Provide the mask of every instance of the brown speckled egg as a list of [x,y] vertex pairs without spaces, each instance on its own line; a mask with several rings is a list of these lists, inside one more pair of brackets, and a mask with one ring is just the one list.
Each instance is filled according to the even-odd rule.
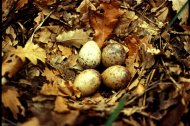
[[121,44],[115,43],[110,43],[112,44],[108,44],[104,49],[103,47],[102,56],[102,63],[105,67],[109,67],[115,65],[121,65],[125,63],[126,55],[126,54],[125,50]]
[[108,87],[114,90],[116,90],[121,89],[126,87],[129,82],[131,78],[131,76],[129,72],[126,68],[126,67],[120,65],[117,65],[109,67],[102,73],[102,78],[103,84],[104,84]]
[[83,71],[75,78],[74,85],[74,86],[80,90],[83,97],[84,96],[90,95],[94,93],[95,93],[99,86],[100,86],[101,82],[101,74],[97,71],[93,69],[87,69]]

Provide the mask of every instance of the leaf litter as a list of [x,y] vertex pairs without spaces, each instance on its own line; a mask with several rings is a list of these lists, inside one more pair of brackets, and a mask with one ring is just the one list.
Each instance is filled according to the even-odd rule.
[[[74,0],[64,1],[46,0],[39,1],[17,0],[15,1],[2,1],[3,10],[2,15],[3,19],[2,36],[2,118],[4,125],[39,126],[48,125],[53,126],[58,125],[62,126],[69,125],[128,125],[148,125],[152,126],[161,125],[167,126],[176,125],[189,125],[190,83],[190,51],[189,47],[190,43],[189,8],[189,4],[187,1],[177,0],[146,1],[138,0],[134,1],[90,0]],[[127,55],[124,66],[130,71],[132,77],[128,85],[123,89],[115,91],[101,85],[93,95],[81,97],[81,92],[73,85],[75,78],[80,72],[84,70],[77,61],[80,49],[86,42],[94,39],[101,49],[110,43],[118,43],[124,46]],[[105,69],[101,65],[96,69],[101,72]],[[187,3],[184,9],[180,9]]]

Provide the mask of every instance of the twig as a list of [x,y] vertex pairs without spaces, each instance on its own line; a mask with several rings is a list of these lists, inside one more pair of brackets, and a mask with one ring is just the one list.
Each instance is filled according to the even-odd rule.
[[121,6],[122,9],[131,9],[131,10],[136,12],[144,18],[155,25],[159,28],[160,28],[160,24],[158,24],[151,20],[147,17],[141,14],[141,13],[134,9],[130,7]]
[[46,20],[54,11],[54,10],[50,12],[45,18],[36,28],[32,34],[30,38],[32,40],[34,35],[37,30],[39,30],[42,25]]
[[172,34],[182,35],[186,35],[190,36],[190,32],[182,32],[172,31],[168,31]]
[[17,124],[13,122],[10,120],[9,120],[4,117],[2,117],[2,121],[3,119],[4,121],[9,123],[13,126],[17,126]]
[[120,114],[120,110],[124,108],[124,106],[126,106],[134,102],[134,101],[142,96],[147,92],[151,90],[156,87],[156,86],[160,84],[159,82],[161,81],[156,81],[152,83],[149,85],[153,85],[152,86],[145,90],[144,93],[140,94],[142,95],[136,96],[132,98],[127,101],[127,99],[129,95],[130,94],[125,94],[120,100],[117,106],[112,113],[108,119],[105,124],[105,126],[111,126],[113,122],[118,116]]

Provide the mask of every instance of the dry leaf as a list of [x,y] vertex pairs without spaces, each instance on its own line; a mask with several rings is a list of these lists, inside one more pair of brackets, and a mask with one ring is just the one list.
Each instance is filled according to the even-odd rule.
[[74,126],[77,122],[75,121],[77,121],[80,114],[79,110],[70,110],[70,112],[66,114],[59,114],[54,112],[53,111],[51,115],[52,117],[52,121],[53,119],[56,123],[56,126]]
[[51,82],[55,82],[56,81],[57,83],[57,80],[61,79],[58,77],[59,73],[58,71],[47,69],[49,68],[45,68],[45,69],[42,74],[42,76],[45,76],[47,80]]
[[130,116],[135,113],[143,110],[147,107],[143,106],[139,106],[141,107],[137,106],[134,106],[130,108],[126,108],[122,110],[122,113],[127,116]]
[[68,47],[60,45],[58,45],[59,50],[63,53],[61,54],[67,58],[72,55],[72,49]]
[[168,15],[169,10],[168,7],[165,7],[163,8],[157,12],[155,16],[157,17],[159,21],[164,22],[165,22],[166,19]]
[[128,34],[132,31],[135,31],[136,26],[133,26],[133,22],[138,19],[138,16],[134,14],[136,13],[133,11],[125,10],[124,14],[121,16],[119,22],[117,23],[117,27],[115,28],[114,33],[115,33],[119,36],[120,35],[124,35]]
[[60,96],[57,96],[55,102],[55,106],[54,111],[59,112],[57,113],[69,112],[70,111],[67,104],[67,99]]
[[78,7],[77,9],[76,7],[76,11],[80,13],[81,19],[80,17],[81,22],[82,22],[89,28],[90,27],[89,22],[90,10],[94,10],[95,12],[96,8],[93,4],[92,4],[90,0],[83,0],[79,6]]
[[40,122],[39,122],[38,118],[34,117],[32,118],[26,122],[23,123],[19,126],[40,126]]
[[5,92],[2,93],[2,102],[4,106],[4,107],[8,107],[11,111],[13,114],[13,116],[16,120],[17,118],[17,114],[21,114],[21,115],[25,116],[25,109],[20,102],[18,98],[19,96],[19,95],[16,89],[14,88],[10,88],[12,89],[9,89]]
[[6,54],[8,55],[4,61],[3,60],[2,67],[2,76],[6,75],[7,74],[8,74],[8,78],[9,76],[10,78],[14,76],[22,66],[23,66],[24,62],[22,62],[22,60],[17,56],[11,53]]
[[24,48],[20,46],[17,46],[17,49],[14,48],[10,51],[21,58],[23,62],[24,62],[27,57],[32,63],[36,65],[37,63],[37,59],[38,59],[44,63],[45,63],[46,55],[46,54],[45,50],[40,47],[36,44],[35,44],[30,40],[32,39],[29,39],[26,44]]
[[6,19],[8,15],[11,10],[11,9],[15,3],[17,1],[11,0],[3,0],[2,3],[2,14],[3,20],[2,21],[6,20]]
[[39,12],[38,15],[34,20],[36,22],[36,26],[40,26],[39,25],[44,19],[44,14],[41,12]]
[[153,66],[155,62],[154,57],[154,55],[159,54],[161,50],[153,48],[152,44],[149,44],[148,42],[149,40],[147,36],[146,36],[140,40],[137,36],[129,36],[125,39],[125,43],[129,49],[128,56],[128,58],[126,60],[126,64],[127,68],[131,73],[132,77],[136,72],[136,67],[137,69],[140,65],[144,67],[145,68],[149,68]]
[[36,40],[43,43],[47,43],[52,40],[51,39],[50,36],[51,38],[51,32],[45,27],[44,27],[39,30],[41,31],[38,31],[35,35],[35,37],[38,36],[38,40]]
[[[35,33],[34,40],[36,42],[40,42],[48,44],[51,42],[55,42],[56,41],[56,37],[59,32],[61,31],[62,27],[55,25],[53,26],[45,26],[40,28],[40,30],[39,30]],[[38,17],[40,18],[35,20],[39,22],[36,23],[38,24],[42,22],[41,20],[43,19],[43,15],[41,18],[40,14]]]
[[159,29],[157,27],[153,26],[152,25],[147,23],[148,22],[143,21],[139,26],[141,29],[142,27],[144,31],[148,33],[148,34],[152,36],[153,35],[157,35],[159,33]]
[[123,13],[124,12],[119,9],[120,5],[119,2],[113,2],[109,3],[101,3],[100,5],[104,11],[103,15],[96,13],[91,14],[90,19],[91,26],[93,27],[95,33],[94,34],[94,40],[96,41],[100,48],[102,47],[104,42],[109,36],[114,29],[118,21],[118,19]]
[[67,83],[62,81],[62,82],[59,83],[49,84],[44,83],[42,87],[40,92],[41,94],[49,96],[49,95],[56,96],[60,95],[61,96],[69,96],[74,99],[76,98],[74,97],[79,97],[81,96],[81,92],[70,82]]
[[139,55],[140,41],[137,36],[128,36],[125,40],[125,42],[128,48],[129,48],[128,57],[126,60],[126,63],[125,63],[127,67],[127,68],[130,72],[132,77],[134,76],[136,72],[136,68],[140,67],[139,66],[140,59]]
[[58,90],[59,85],[57,84],[48,84],[44,83],[40,91],[41,94],[46,95],[50,95],[54,96],[63,95],[64,97],[64,94],[60,93],[59,88]]
[[124,90],[119,91],[111,96],[106,102],[108,105],[115,105],[118,100],[126,93],[126,92],[125,88]]
[[175,65],[173,65],[169,66],[169,71],[171,75],[172,73],[176,75],[179,75],[183,72],[182,71],[181,67],[177,64]]
[[19,0],[16,5],[16,10],[18,10],[22,8],[23,6],[24,8],[24,4],[25,6],[28,2],[28,0]]
[[63,42],[63,44],[70,46],[74,46],[78,48],[80,48],[80,46],[85,44],[88,40],[88,34],[81,29],[75,29],[77,30],[66,32],[64,32],[60,34],[56,37],[57,42]]
[[136,119],[131,116],[128,118],[124,118],[124,122],[132,126],[141,126],[143,125],[139,123]]
[[96,7],[88,0],[83,0],[79,6],[80,7],[76,8],[76,11],[82,13],[88,13],[89,9],[94,10],[96,10]]
[[71,81],[70,81],[66,83],[62,83],[59,87],[59,90],[63,93],[71,97],[72,98],[78,97],[77,98],[81,97],[81,93],[74,85]]
[[43,73],[42,76],[45,76],[47,79],[48,80],[52,83],[54,84],[45,84],[42,86],[41,93],[45,95],[58,95],[58,94],[70,96],[70,97],[74,98],[74,96],[79,97],[80,97],[81,93],[80,92],[77,88],[75,88],[71,81],[67,82],[60,77],[58,75],[60,74],[56,71],[50,70],[47,68],[46,68]]
[[143,94],[145,90],[145,88],[143,84],[145,83],[142,83],[140,80],[140,82],[136,88],[133,92],[135,95],[139,96]]
[[[172,1],[172,6],[173,10],[179,12],[180,10],[183,6],[188,0],[170,0],[168,1]],[[187,23],[187,20],[189,16],[189,5],[186,6],[186,7],[181,13],[178,17],[178,19],[182,20],[180,22],[180,24]]]
[[14,30],[12,26],[9,26],[6,30],[6,35],[4,37],[4,41],[8,44],[12,46],[15,46],[18,42],[18,40],[16,40],[17,34],[16,36],[16,31]]
[[[153,66],[155,62],[154,55],[151,54],[151,50],[150,49],[148,53],[148,49],[146,45],[146,44],[143,43],[140,48],[139,54],[140,58],[141,66],[146,69],[148,69],[152,67]],[[154,51],[153,49],[152,52]]]
[[42,6],[46,6],[51,5],[56,3],[56,0],[34,0],[35,2],[42,5]]

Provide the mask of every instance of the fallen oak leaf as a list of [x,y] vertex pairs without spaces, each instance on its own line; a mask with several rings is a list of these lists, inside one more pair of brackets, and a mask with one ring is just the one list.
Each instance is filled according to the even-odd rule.
[[32,118],[25,122],[20,125],[21,126],[40,126],[40,123],[37,117],[32,117]]
[[16,1],[14,0],[2,0],[2,21],[5,21],[7,19],[8,15],[11,11],[11,9],[14,5],[15,3],[16,5]]
[[45,76],[46,78],[51,84],[46,84],[46,83],[42,86],[41,93],[44,95],[56,95],[54,96],[60,95],[73,97],[74,96],[79,97],[81,96],[81,92],[75,87],[74,86],[70,81],[68,82],[63,79],[60,77],[59,76],[60,73],[59,72],[54,70],[54,71],[47,68],[45,68],[44,73],[43,71],[42,76]]
[[80,5],[76,8],[76,11],[83,14],[86,13],[88,13],[89,9],[94,10],[96,10],[96,7],[92,4],[90,0],[83,0]]
[[156,35],[159,34],[160,29],[152,25],[147,23],[148,22],[142,21],[141,25],[140,23],[139,26],[139,27],[143,29],[145,32],[152,36],[152,35]]
[[42,74],[42,76],[45,76],[48,81],[51,82],[56,82],[61,78],[58,77],[59,73],[58,71],[47,69],[49,68],[45,68],[45,69]]
[[18,10],[25,6],[28,2],[28,0],[19,0],[16,5],[16,10]]
[[11,88],[9,89],[5,92],[2,93],[2,102],[4,106],[4,107],[8,107],[11,111],[13,115],[14,118],[17,119],[17,114],[19,114],[19,113],[24,116],[25,116],[25,109],[20,102],[18,98],[19,96],[19,95],[16,89],[15,88]]
[[83,0],[80,4],[76,9],[76,11],[80,13],[81,19],[80,20],[85,23],[88,27],[90,26],[89,23],[89,18],[90,14],[89,16],[90,10],[91,10],[95,11],[96,9],[96,7],[92,4],[90,0]]
[[68,47],[60,45],[58,45],[59,50],[61,51],[62,55],[68,58],[68,57],[72,55],[72,49]]
[[19,69],[23,66],[24,62],[22,62],[22,60],[17,56],[11,53],[6,54],[8,55],[4,61],[3,60],[2,67],[2,76],[5,76],[3,75],[8,74],[9,79],[10,78],[16,74]]
[[128,58],[126,59],[126,63],[125,63],[127,67],[127,68],[130,72],[132,77],[134,76],[136,72],[136,68],[139,67],[140,63],[139,65],[140,60],[139,53],[140,41],[138,37],[136,36],[128,36],[125,40],[125,44],[126,44],[129,50],[128,54]]
[[12,47],[11,52],[18,56],[19,57],[20,57],[23,62],[24,62],[27,57],[32,63],[36,65],[37,63],[37,59],[38,59],[44,63],[45,63],[46,55],[46,51],[40,47],[36,44],[33,43],[31,39],[29,39],[26,44],[24,48],[20,46],[17,46],[17,49],[13,48]]
[[68,103],[67,99],[60,96],[57,96],[55,102],[54,111],[59,112],[57,113],[69,112],[69,109],[67,103]]
[[78,48],[80,48],[80,46],[85,44],[88,40],[88,35],[87,33],[82,30],[84,29],[77,29],[73,31],[63,32],[56,37],[57,42],[64,42],[62,43],[68,46],[74,46]]
[[44,83],[40,91],[40,93],[44,95],[48,96],[52,95],[50,96],[56,96],[61,95],[66,96],[60,92],[58,88],[60,86],[57,84],[50,84]]
[[69,83],[64,82],[57,84],[58,83],[50,84],[45,83],[42,87],[40,93],[47,96],[69,96],[74,99],[75,99],[75,96],[79,98],[81,96],[81,92],[75,87],[74,86],[71,82]]
[[104,42],[109,36],[114,29],[118,21],[118,19],[123,13],[123,11],[119,9],[120,5],[120,3],[115,1],[114,2],[108,3],[101,3],[100,6],[104,11],[103,15],[96,13],[92,13],[90,17],[90,23],[92,27],[93,28],[95,33],[94,34],[94,40],[96,41],[100,48],[102,47]]

